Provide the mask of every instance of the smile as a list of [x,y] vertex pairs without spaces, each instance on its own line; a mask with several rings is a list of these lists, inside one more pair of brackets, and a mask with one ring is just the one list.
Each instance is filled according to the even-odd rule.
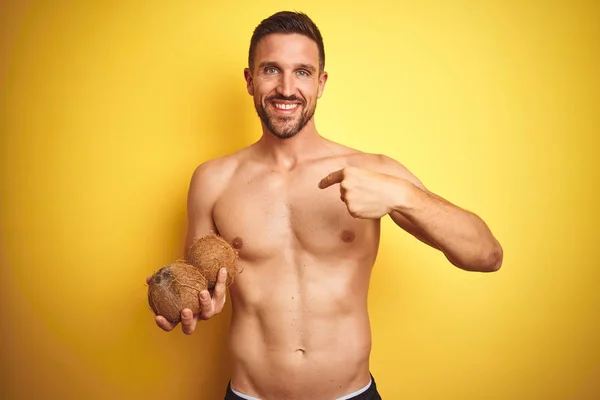
[[298,107],[299,104],[295,103],[294,104],[290,104],[278,103],[274,102],[273,104],[275,107],[276,108],[280,110],[293,110]]

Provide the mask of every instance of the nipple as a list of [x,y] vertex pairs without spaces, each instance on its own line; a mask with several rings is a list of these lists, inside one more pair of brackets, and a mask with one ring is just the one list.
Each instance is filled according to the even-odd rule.
[[349,230],[343,230],[343,231],[341,234],[341,240],[344,242],[349,243],[355,240],[355,233]]
[[235,237],[232,242],[232,246],[234,249],[238,249],[238,250],[242,248],[243,246],[243,240],[239,237]]

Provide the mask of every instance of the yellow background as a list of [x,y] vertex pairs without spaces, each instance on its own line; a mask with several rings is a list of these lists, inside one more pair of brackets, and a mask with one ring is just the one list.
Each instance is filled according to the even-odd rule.
[[598,214],[600,99],[600,6],[592,1],[393,1],[343,2],[231,1],[127,2],[10,1],[0,5],[0,201],[1,399],[220,399],[229,376],[225,344],[230,311],[202,325],[194,336],[159,331],[146,304],[145,276],[181,256],[185,229],[185,201],[190,175],[197,164],[250,144],[259,137],[260,128],[243,80],[250,34],[260,20],[281,9],[299,9],[308,13],[324,33],[329,81],[317,109],[317,127],[324,136],[365,151],[388,154],[407,165],[431,190],[482,216],[505,247],[504,267],[495,274],[466,273],[451,266],[441,254],[416,241],[386,220],[369,299],[374,341],[371,367],[384,399],[600,399],[600,300]]

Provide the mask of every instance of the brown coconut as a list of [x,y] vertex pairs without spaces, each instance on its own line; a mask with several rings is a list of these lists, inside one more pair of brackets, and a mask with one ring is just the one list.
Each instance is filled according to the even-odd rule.
[[238,253],[225,239],[213,233],[199,238],[195,238],[186,255],[186,260],[191,264],[198,268],[206,279],[208,288],[213,289],[216,283],[219,270],[226,267],[228,274],[226,284],[228,286],[232,284],[235,277],[241,272],[241,268],[238,263],[239,260]]
[[161,315],[170,322],[174,324],[180,322],[181,312],[184,308],[190,308],[194,314],[200,312],[199,293],[207,288],[206,280],[196,267],[177,260],[176,262],[161,268],[150,279],[148,291],[148,300],[151,308],[156,315]]

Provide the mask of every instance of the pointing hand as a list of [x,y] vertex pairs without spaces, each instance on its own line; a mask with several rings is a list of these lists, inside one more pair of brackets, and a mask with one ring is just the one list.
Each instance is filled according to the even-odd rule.
[[319,183],[319,188],[325,189],[333,185],[339,184],[340,198],[345,204],[350,214],[355,218],[372,219],[377,219],[382,217],[391,212],[398,202],[398,198],[402,196],[403,183],[408,183],[401,179],[388,175],[356,167],[347,167],[331,173],[324,178]]

